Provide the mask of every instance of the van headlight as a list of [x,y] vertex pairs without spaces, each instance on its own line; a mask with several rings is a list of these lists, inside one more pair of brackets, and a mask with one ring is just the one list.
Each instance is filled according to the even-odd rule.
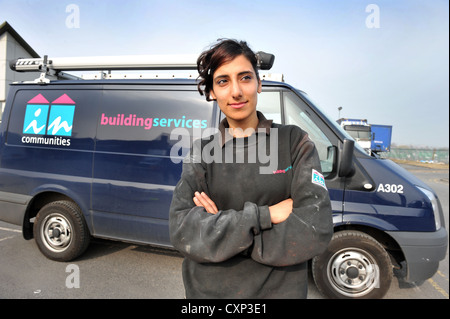
[[440,206],[438,202],[438,200],[434,193],[424,188],[417,186],[416,187],[421,191],[429,198],[432,205],[435,220],[436,230],[439,230],[441,227],[441,217]]

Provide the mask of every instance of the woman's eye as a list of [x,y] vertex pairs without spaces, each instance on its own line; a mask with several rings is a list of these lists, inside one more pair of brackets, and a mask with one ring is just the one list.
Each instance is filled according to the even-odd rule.
[[227,81],[228,80],[222,79],[218,80],[217,83],[216,81],[217,85],[222,86],[226,85]]
[[244,75],[246,76],[243,76],[241,80],[244,81],[248,81],[252,79],[253,78],[249,75]]

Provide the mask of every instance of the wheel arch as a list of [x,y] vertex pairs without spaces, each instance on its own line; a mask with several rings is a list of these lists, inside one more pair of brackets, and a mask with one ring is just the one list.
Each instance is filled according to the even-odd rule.
[[334,227],[334,231],[335,233],[340,231],[349,230],[359,231],[368,235],[372,237],[379,243],[380,243],[390,256],[391,261],[394,266],[400,268],[401,262],[405,261],[405,257],[401,248],[397,241],[392,237],[388,234],[382,230],[377,228],[365,225],[355,224],[342,224]]
[[[72,202],[81,208],[80,204],[75,200],[71,197],[61,192],[55,191],[44,191],[36,194],[30,201],[27,208],[24,216],[24,220],[22,225],[22,231],[24,239],[29,240],[34,238],[33,229],[33,225],[34,219],[37,215],[40,209],[46,205],[52,202],[63,200],[67,200]],[[89,228],[88,220],[86,219],[86,215],[84,215],[87,223]]]

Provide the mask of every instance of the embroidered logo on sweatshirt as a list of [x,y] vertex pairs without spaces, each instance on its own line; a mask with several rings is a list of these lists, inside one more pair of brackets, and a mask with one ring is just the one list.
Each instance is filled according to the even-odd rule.
[[273,174],[278,174],[285,173],[291,169],[292,169],[292,165],[286,168],[287,169],[282,169],[274,171],[273,170]]
[[326,189],[327,189],[323,175],[316,170],[314,169],[312,169],[312,183],[323,187]]

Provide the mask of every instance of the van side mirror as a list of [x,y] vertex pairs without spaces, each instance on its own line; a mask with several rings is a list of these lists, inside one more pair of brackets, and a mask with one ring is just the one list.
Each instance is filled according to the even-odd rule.
[[258,66],[261,70],[270,70],[272,67],[274,63],[275,57],[273,54],[262,52],[264,51],[258,51],[256,54],[256,55]]
[[354,144],[354,140],[346,139],[343,142],[343,146],[340,152],[339,157],[339,167],[338,174],[341,178],[342,177],[348,176],[354,172],[353,163]]

